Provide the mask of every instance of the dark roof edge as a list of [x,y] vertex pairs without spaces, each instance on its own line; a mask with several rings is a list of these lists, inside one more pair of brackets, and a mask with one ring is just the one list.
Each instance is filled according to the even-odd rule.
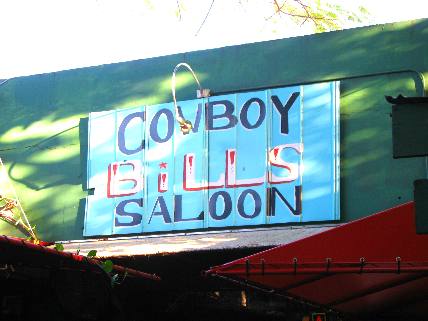
[[385,96],[385,98],[389,103],[397,105],[400,104],[413,104],[424,103],[428,103],[428,97],[407,97],[403,96],[400,94],[395,98],[391,96]]

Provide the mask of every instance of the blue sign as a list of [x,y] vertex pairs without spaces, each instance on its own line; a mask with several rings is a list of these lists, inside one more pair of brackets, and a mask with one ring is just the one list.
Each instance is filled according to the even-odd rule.
[[175,118],[175,111],[173,103],[122,110],[90,113],[89,118],[88,187],[95,192],[87,197],[84,236],[130,234],[166,231],[334,220],[339,219],[339,117],[339,98],[338,83],[330,82],[203,98],[178,103],[180,113],[194,125],[189,134],[183,135]]

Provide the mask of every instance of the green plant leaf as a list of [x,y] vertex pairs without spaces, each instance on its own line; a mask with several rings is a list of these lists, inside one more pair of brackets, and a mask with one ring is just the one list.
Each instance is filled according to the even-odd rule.
[[64,247],[63,244],[59,243],[56,243],[54,247],[55,250],[60,251],[64,251]]
[[92,250],[88,252],[87,257],[90,258],[94,258],[96,256],[97,252],[97,250]]
[[107,260],[102,263],[102,267],[105,272],[108,273],[112,272],[113,268],[113,262],[111,260]]

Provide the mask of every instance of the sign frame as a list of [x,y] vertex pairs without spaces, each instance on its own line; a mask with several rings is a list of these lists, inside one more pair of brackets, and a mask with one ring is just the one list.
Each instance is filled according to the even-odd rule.
[[[95,189],[94,195],[87,196],[84,231],[84,236],[145,234],[146,233],[285,224],[298,224],[304,222],[334,221],[340,218],[340,122],[339,114],[340,104],[339,81],[305,85],[283,87],[224,95],[179,102],[180,112],[195,123],[189,135],[182,135],[175,120],[172,103],[101,112],[89,113],[88,144],[87,189]],[[281,192],[281,184],[287,183],[284,179],[284,169],[291,174],[290,164],[281,159],[286,154],[300,164],[298,177],[289,177],[290,183],[299,178],[301,190]],[[241,147],[245,142],[252,141],[255,149],[260,135],[267,144],[259,150],[265,150],[265,155]],[[298,213],[298,196],[303,212],[288,219],[280,218],[276,213],[294,209]],[[317,153],[328,159],[329,165],[316,173]],[[318,180],[328,171],[329,186],[323,182],[311,189],[304,189],[314,180]],[[306,198],[316,198],[319,193],[324,193],[328,208],[324,209],[322,202],[308,202]],[[260,163],[264,161],[265,173],[261,173],[259,167],[240,161],[245,158]],[[324,211],[321,215],[314,214],[308,219],[304,218],[306,208],[311,208],[311,212]],[[186,174],[185,169],[190,169],[190,159],[198,168]],[[318,144],[318,152],[308,151],[306,141],[315,148]],[[299,131],[294,133],[292,125],[294,120],[299,122]],[[192,154],[186,146],[199,148],[200,152]],[[142,179],[134,179],[125,172],[141,175]],[[232,136],[236,141],[236,149],[228,143]],[[275,153],[282,155],[276,163],[272,160]],[[157,221],[157,228],[143,228]],[[247,172],[260,172],[257,178]],[[287,108],[287,127],[284,123],[285,112]],[[297,141],[286,140],[294,134]],[[107,166],[106,159],[115,154]],[[129,226],[129,222],[138,222],[137,226]],[[231,159],[236,159],[236,164],[232,166]],[[295,203],[286,201],[295,197]],[[122,171],[117,177],[111,174]],[[99,122],[104,117],[109,121]],[[310,120],[313,126],[305,125]],[[321,113],[323,107],[329,111]],[[303,175],[300,169],[304,164]]]

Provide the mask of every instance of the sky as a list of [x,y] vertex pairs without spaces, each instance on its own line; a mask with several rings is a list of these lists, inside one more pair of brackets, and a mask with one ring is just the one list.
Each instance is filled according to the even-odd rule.
[[[301,35],[312,33],[312,29],[307,25],[300,26],[275,22],[271,19],[266,20],[272,13],[272,0],[181,0],[4,0],[0,0],[0,80],[15,77],[145,58],[177,53]],[[423,18],[428,18],[428,0],[329,0],[338,2],[345,8],[354,9],[362,4],[370,13],[370,19],[363,24],[375,24]],[[209,15],[199,32],[198,31],[212,3],[212,7]],[[350,24],[345,27],[354,27],[359,25]],[[177,3],[182,4],[178,11]]]

